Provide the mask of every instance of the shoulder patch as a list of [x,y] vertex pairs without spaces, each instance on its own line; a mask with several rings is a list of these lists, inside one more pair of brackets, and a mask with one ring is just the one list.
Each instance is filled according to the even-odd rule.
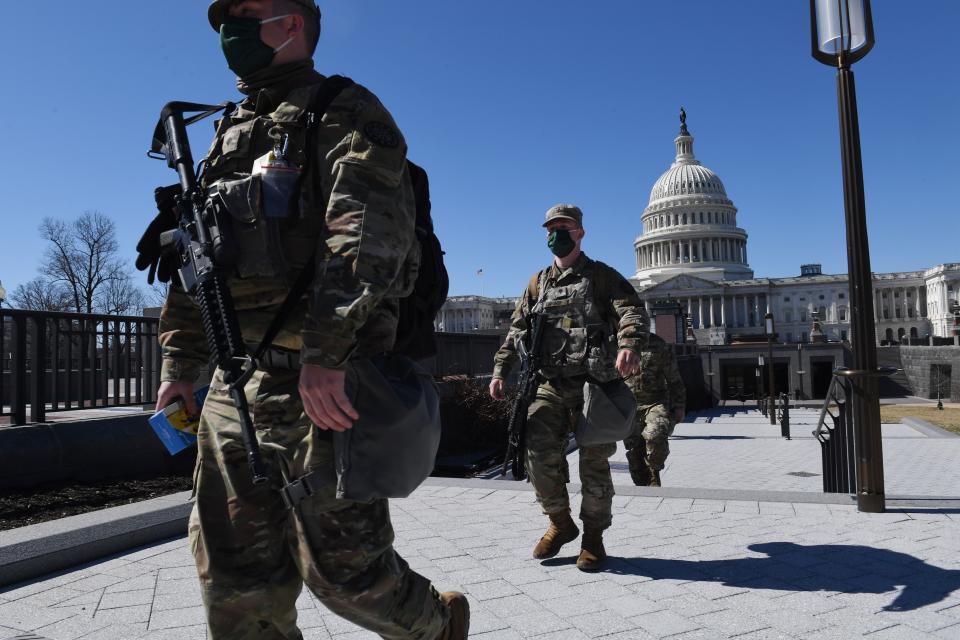
[[379,146],[387,148],[395,148],[399,146],[400,140],[398,132],[391,126],[383,122],[377,121],[372,121],[365,124],[363,128],[363,134],[373,143]]

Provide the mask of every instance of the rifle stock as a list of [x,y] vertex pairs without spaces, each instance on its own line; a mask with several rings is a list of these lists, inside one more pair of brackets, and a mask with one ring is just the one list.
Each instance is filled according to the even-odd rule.
[[517,395],[512,405],[508,429],[508,438],[507,449],[500,474],[505,476],[509,467],[515,480],[526,480],[525,449],[525,435],[528,409],[535,396],[539,382],[537,375],[540,368],[539,357],[545,317],[543,313],[534,313],[527,317],[529,348],[524,350],[524,344],[518,344],[521,361]]
[[[223,373],[223,377],[239,414],[242,435],[254,484],[266,483],[267,477],[243,387],[257,369],[256,360],[249,354],[243,341],[230,290],[227,284],[227,272],[233,265],[219,257],[230,254],[220,250],[222,225],[217,224],[217,213],[199,192],[186,129],[187,124],[218,111],[234,108],[231,102],[216,106],[172,101],[164,106],[154,137],[153,151],[161,153],[169,166],[177,171],[182,191],[177,201],[179,223],[177,229],[162,234],[161,244],[168,250],[177,254],[180,265],[178,271],[184,291],[194,298],[199,308],[203,327],[210,351]],[[184,113],[190,111],[205,111],[202,115],[185,120]]]

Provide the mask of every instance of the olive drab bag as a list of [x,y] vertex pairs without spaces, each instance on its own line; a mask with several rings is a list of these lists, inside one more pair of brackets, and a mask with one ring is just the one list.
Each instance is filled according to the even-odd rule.
[[629,437],[632,431],[637,408],[636,398],[623,379],[618,378],[608,382],[600,383],[588,380],[584,385],[584,398],[583,409],[578,419],[575,436],[579,446],[591,446],[614,443]]
[[337,479],[336,498],[364,502],[380,498],[403,498],[411,494],[432,472],[440,441],[439,394],[430,374],[408,357],[400,354],[387,354],[378,357],[353,361],[348,365],[346,391],[348,397],[360,416],[351,429],[333,434],[335,464]]

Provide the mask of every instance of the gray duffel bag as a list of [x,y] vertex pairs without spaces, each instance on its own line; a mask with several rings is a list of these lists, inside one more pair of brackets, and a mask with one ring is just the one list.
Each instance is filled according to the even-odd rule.
[[406,356],[392,354],[352,362],[347,375],[347,394],[360,416],[351,429],[333,434],[338,499],[367,502],[380,498],[403,498],[411,494],[432,473],[441,435],[439,395],[430,374]]
[[601,383],[587,381],[584,385],[584,402],[582,411],[579,417],[575,435],[579,446],[590,446],[615,443],[628,437],[632,431],[637,408],[636,400],[633,393],[622,379],[618,378],[609,382]]

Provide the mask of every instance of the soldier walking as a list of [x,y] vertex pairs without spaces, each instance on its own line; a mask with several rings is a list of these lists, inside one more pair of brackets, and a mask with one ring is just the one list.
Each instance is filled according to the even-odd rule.
[[641,363],[638,373],[628,378],[627,383],[635,395],[638,404],[633,433],[624,441],[632,481],[638,486],[661,486],[660,471],[664,468],[669,452],[668,438],[672,435],[676,423],[684,420],[686,392],[680,375],[673,346],[654,334],[650,334],[648,347],[641,353]]
[[[562,203],[549,209],[546,215],[547,244],[554,256],[553,264],[533,276],[517,304],[506,340],[496,355],[489,393],[495,398],[503,399],[505,381],[518,358],[517,345],[525,336],[527,315],[534,310],[544,314],[540,380],[534,401],[529,405],[525,439],[527,470],[543,512],[550,520],[549,528],[533,550],[533,557],[540,559],[554,557],[563,545],[578,538],[579,531],[571,516],[564,472],[567,443],[583,404],[583,389],[585,381],[606,382],[635,373],[640,362],[639,354],[646,344],[649,325],[647,315],[632,285],[611,267],[587,257],[580,248],[585,233],[580,208]],[[616,443],[580,447],[579,455],[582,498],[580,517],[585,530],[576,567],[586,571],[598,570],[606,556],[602,539],[603,531],[612,525],[611,505],[614,492],[608,459],[616,451]]]
[[[416,273],[419,252],[414,230],[415,212],[404,139],[383,104],[366,88],[354,83],[338,93],[316,127],[308,128],[307,107],[326,78],[313,70],[312,56],[320,33],[320,10],[312,0],[215,0],[207,13],[245,100],[219,122],[199,186],[222,197],[230,215],[240,257],[229,282],[244,339],[254,346],[265,334],[298,273],[316,254],[316,272],[304,298],[287,317],[245,389],[269,480],[254,486],[247,463],[237,412],[217,369],[202,411],[194,485],[196,500],[188,532],[200,579],[210,639],[301,639],[295,606],[304,582],[329,610],[387,639],[466,639],[469,619],[467,600],[458,592],[439,593],[396,553],[387,499],[359,502],[335,498],[333,483],[325,485],[293,508],[286,508],[280,491],[307,474],[333,473],[332,432],[349,429],[360,416],[344,391],[347,377],[359,385],[353,363],[391,350],[396,336],[398,299],[410,292],[409,274]],[[158,407],[183,399],[196,412],[191,387],[210,355],[197,308],[176,282],[170,288],[159,324],[163,358]],[[305,168],[291,207],[267,213],[260,195],[264,161],[276,161],[271,152],[288,160],[287,171]],[[144,235],[138,264],[158,266],[158,239],[162,219]]]

